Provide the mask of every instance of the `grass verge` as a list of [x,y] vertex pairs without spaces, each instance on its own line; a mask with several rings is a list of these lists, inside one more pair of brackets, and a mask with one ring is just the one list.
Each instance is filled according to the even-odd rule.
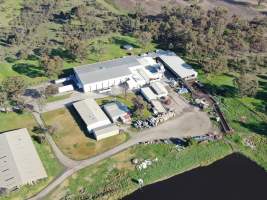
[[[23,186],[18,190],[4,197],[0,197],[0,200],[7,200],[11,199],[22,200],[26,199],[32,196],[40,191],[48,185],[54,178],[60,174],[63,168],[57,160],[54,155],[50,147],[47,143],[42,144],[36,143],[38,142],[33,141],[38,153],[47,173],[48,177],[47,179],[39,181],[36,185],[29,185]],[[15,129],[22,128],[27,128],[30,134],[34,134],[31,131],[36,124],[34,119],[30,113],[17,114],[12,112],[8,113],[0,113],[0,131],[3,132]]]
[[88,134],[84,125],[82,121],[78,115],[73,108],[63,108],[57,110],[45,113],[42,116],[46,124],[55,127],[56,130],[54,134],[52,135],[54,140],[59,147],[63,152],[65,154],[71,158],[77,160],[82,160],[94,156],[110,149],[124,142],[128,139],[128,134],[121,134],[99,141],[94,140],[96,139],[91,138],[92,136]]
[[[81,196],[79,191],[84,190],[86,194],[95,199],[118,199],[137,189],[138,185],[133,180],[140,178],[144,179],[145,184],[150,184],[161,179],[164,179],[199,166],[207,165],[219,159],[224,157],[232,152],[231,147],[222,141],[206,144],[194,145],[181,152],[176,150],[174,145],[159,144],[155,145],[138,145],[116,155],[110,158],[80,171],[67,180],[48,197],[48,199],[58,199],[66,195],[70,197],[77,198]],[[156,162],[150,167],[141,171],[136,170],[134,166],[130,163],[132,158],[145,159],[153,159],[158,158],[158,162]]]

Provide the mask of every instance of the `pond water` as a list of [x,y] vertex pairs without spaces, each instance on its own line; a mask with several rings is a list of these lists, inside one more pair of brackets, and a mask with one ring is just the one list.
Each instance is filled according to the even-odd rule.
[[254,162],[239,154],[232,154],[216,162],[209,166],[197,168],[195,169],[154,184],[146,186],[124,198],[123,200],[198,200],[267,200],[267,172],[266,172]]

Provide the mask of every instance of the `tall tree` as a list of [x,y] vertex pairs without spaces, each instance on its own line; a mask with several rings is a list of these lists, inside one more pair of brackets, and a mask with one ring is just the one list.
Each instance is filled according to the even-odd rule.
[[152,39],[152,34],[150,32],[144,31],[139,31],[134,34],[136,35],[138,39],[140,44],[141,44],[143,48],[147,48],[147,46],[151,43]]
[[14,77],[9,77],[2,82],[3,87],[4,89],[7,93],[8,98],[14,100],[18,99],[23,93],[27,85],[26,86],[26,82],[22,77],[18,76],[12,76]]
[[0,104],[1,110],[4,110],[2,111],[7,112],[7,109],[9,104],[7,92],[4,90],[2,86],[0,88]]
[[46,76],[50,78],[56,78],[60,75],[62,74],[63,70],[63,61],[59,56],[51,57],[46,54],[41,58],[40,64],[44,69]]
[[86,42],[76,37],[72,36],[65,36],[64,39],[64,45],[65,47],[69,52],[72,58],[77,59],[75,58],[81,59],[85,59],[88,54],[88,46]]
[[237,86],[238,87],[240,96],[255,96],[257,94],[258,86],[259,86],[258,81],[256,76],[252,74],[241,74],[235,81],[235,83]]
[[101,57],[105,52],[105,48],[102,42],[100,41],[98,41],[90,48],[91,52],[97,56],[97,61],[99,62],[101,58]]

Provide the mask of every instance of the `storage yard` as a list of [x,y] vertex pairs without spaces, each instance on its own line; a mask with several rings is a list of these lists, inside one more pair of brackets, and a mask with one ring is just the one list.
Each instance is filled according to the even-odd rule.
[[[78,92],[88,94],[100,94],[107,97],[105,101],[99,102],[97,98],[88,98],[72,103],[79,117],[83,122],[82,126],[87,128],[86,132],[97,140],[103,139],[120,133],[120,130],[125,130],[125,126],[130,128],[130,124],[135,128],[139,129],[155,127],[176,116],[180,116],[185,112],[194,109],[184,99],[171,88],[170,80],[191,81],[195,81],[197,77],[197,72],[174,53],[170,51],[157,50],[157,51],[148,53],[138,56],[129,56],[108,61],[92,64],[80,66],[74,68],[74,74],[64,79],[68,81],[72,80],[72,88],[78,88]],[[123,92],[124,96],[134,94],[132,98],[128,99],[128,105],[121,101],[117,101],[116,96]],[[146,111],[147,118],[144,115],[144,111]]]

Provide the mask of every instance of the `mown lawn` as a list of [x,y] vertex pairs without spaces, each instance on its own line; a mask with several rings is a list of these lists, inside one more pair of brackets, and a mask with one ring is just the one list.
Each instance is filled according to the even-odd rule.
[[111,137],[100,141],[96,141],[92,136],[93,135],[88,135],[87,131],[82,121],[78,115],[73,108],[67,109],[68,108],[63,108],[57,110],[45,113],[42,116],[46,124],[46,125],[50,125],[56,128],[54,135],[53,133],[53,138],[61,150],[68,156],[73,159],[78,160],[82,160],[94,156],[110,149],[126,141],[129,135],[125,134],[122,134]]
[[[37,184],[30,186],[23,186],[18,190],[5,197],[0,197],[0,200],[7,200],[11,199],[22,200],[26,199],[32,196],[37,193],[50,183],[58,174],[60,174],[63,169],[61,165],[57,160],[54,155],[49,145],[45,143],[46,144],[40,144],[34,141],[33,141],[48,175],[48,178],[37,183]],[[19,114],[13,113],[0,113],[0,132],[3,132],[15,129],[22,128],[27,128],[30,134],[34,134],[31,131],[36,124],[35,120],[30,113]]]
[[[176,150],[174,145],[159,144],[155,145],[138,145],[129,149],[101,162],[80,171],[67,180],[50,195],[48,199],[58,199],[67,193],[70,193],[72,198],[79,194],[79,190],[84,189],[86,193],[91,195],[97,199],[119,199],[129,193],[137,189],[138,185],[134,180],[141,178],[143,179],[145,184],[149,184],[159,180],[164,179],[169,177],[197,167],[207,165],[232,153],[230,146],[222,141],[212,143],[192,146],[181,152]],[[130,163],[132,158],[137,158],[141,160],[146,159],[153,159],[158,158],[158,162],[154,162],[153,165],[144,170],[140,171],[136,170],[134,165]]]
[[63,95],[49,96],[50,97],[46,98],[46,103],[49,103],[62,100],[69,98],[71,95],[72,94],[67,94]]
[[[55,50],[56,53],[53,54],[61,56],[64,58],[64,65],[65,73],[68,74],[70,69],[77,66],[85,64],[89,64],[97,62],[109,60],[122,57],[128,55],[129,52],[121,48],[122,45],[127,44],[131,44],[135,49],[131,52],[135,55],[155,49],[156,45],[152,43],[145,48],[141,47],[136,38],[129,36],[125,36],[118,34],[111,34],[111,35],[100,37],[93,40],[88,40],[88,54],[87,58],[81,61],[77,60],[72,60],[68,59],[63,51],[59,49]],[[10,76],[21,76],[25,78],[29,85],[36,85],[48,80],[48,78],[44,76],[44,70],[40,66],[39,62],[34,57],[33,59],[23,60],[9,60],[9,62],[5,61],[0,61],[0,81]],[[97,54],[91,51],[92,46],[101,46],[102,50],[101,54]],[[48,27],[57,29],[59,27],[54,27],[50,24],[46,25],[48,26],[43,27],[44,31],[41,31],[42,33],[49,28]],[[52,33],[49,32],[48,34],[50,38],[54,37]]]
[[259,81],[260,85],[258,93],[255,97],[244,97],[242,98],[238,96],[238,89],[234,84],[235,74],[211,75],[206,75],[200,71],[200,80],[206,87],[220,102],[221,107],[232,127],[236,132],[243,132],[247,133],[252,132],[264,135],[267,135],[267,114],[264,109],[264,105],[266,105],[267,95],[267,80],[266,76],[259,76]]

